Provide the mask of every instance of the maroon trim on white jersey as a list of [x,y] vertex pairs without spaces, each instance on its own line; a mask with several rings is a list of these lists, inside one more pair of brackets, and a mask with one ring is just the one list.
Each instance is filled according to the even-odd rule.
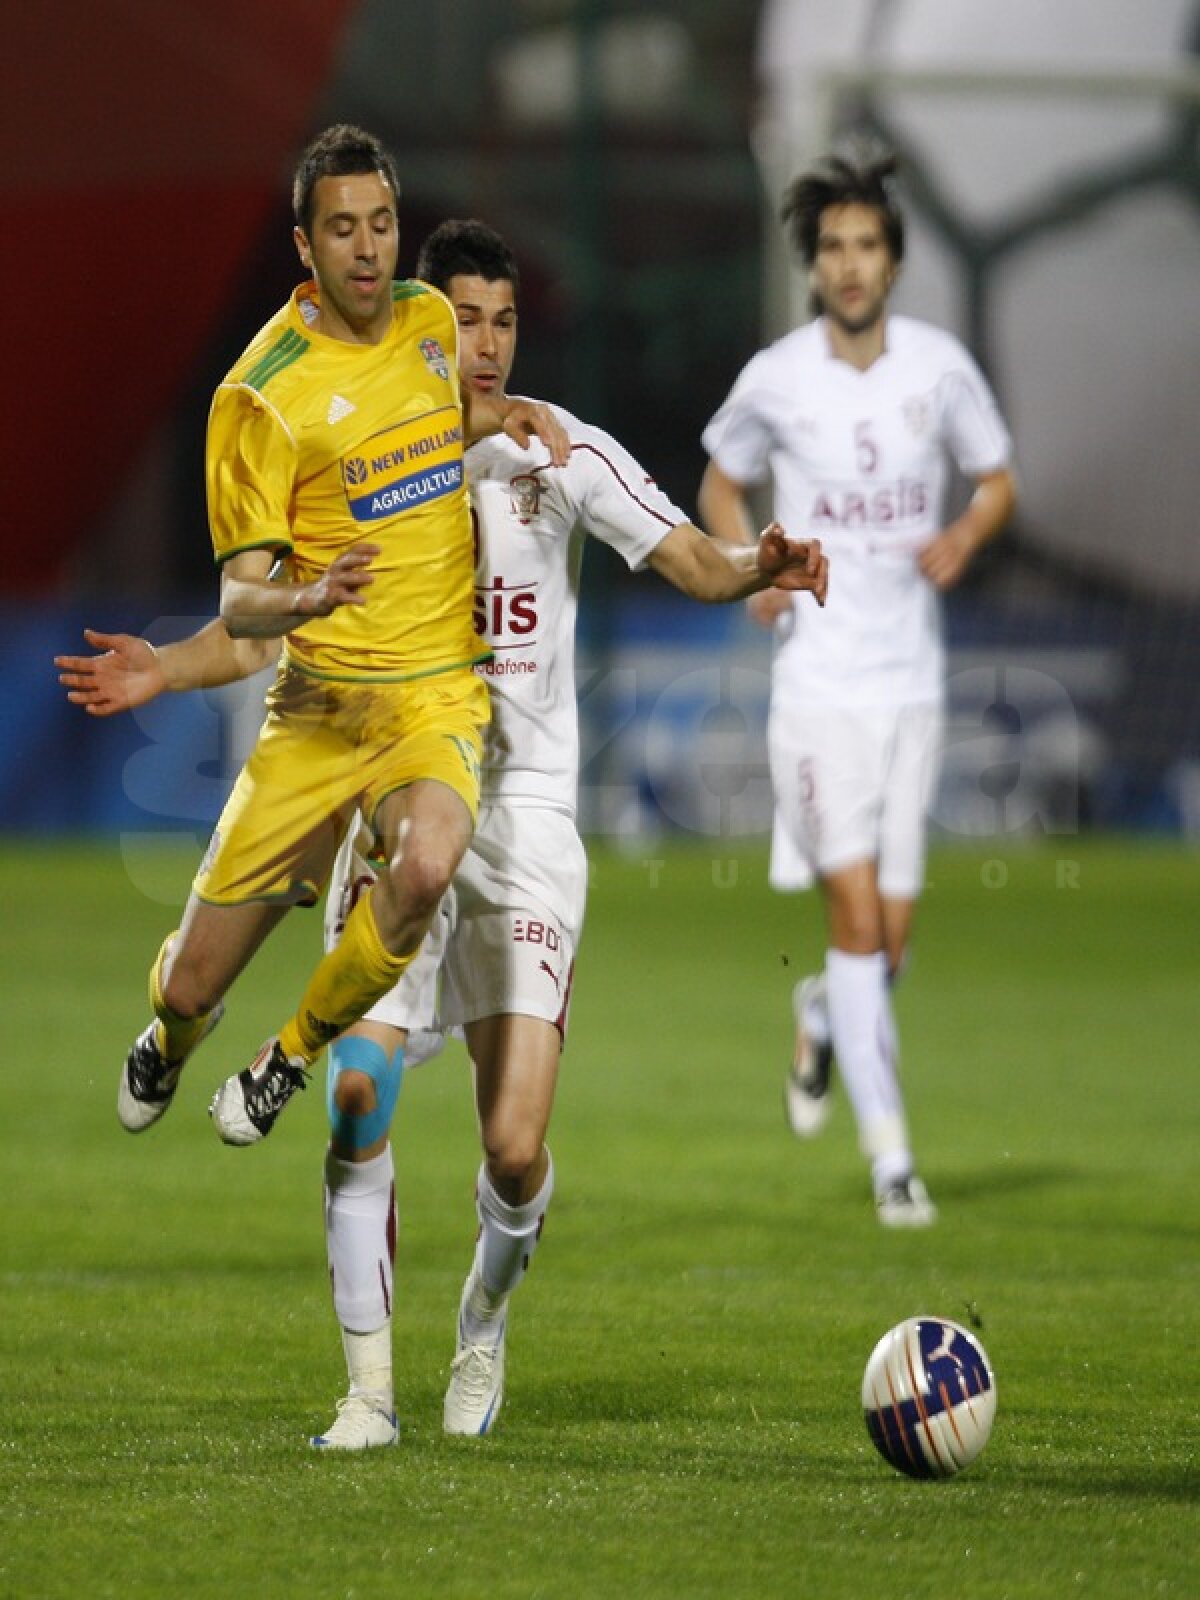
[[[665,516],[657,509],[638,496],[625,480],[613,461],[593,444],[586,442],[571,442],[571,453],[578,451],[586,451],[593,455],[605,465],[626,495],[645,513],[669,529],[680,525]],[[530,475],[536,475],[553,469],[552,464],[549,463],[531,468]],[[647,483],[654,482],[648,478]]]

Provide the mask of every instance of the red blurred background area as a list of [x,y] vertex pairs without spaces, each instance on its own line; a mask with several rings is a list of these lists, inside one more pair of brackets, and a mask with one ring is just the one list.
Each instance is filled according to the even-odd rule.
[[0,100],[5,158],[0,174],[5,247],[0,253],[0,302],[6,309],[7,380],[0,389],[4,517],[3,589],[11,595],[49,595],[58,587],[75,546],[122,481],[149,431],[177,396],[290,172],[297,146],[305,137],[354,0],[176,0],[44,1],[35,7],[10,8],[5,17],[6,93]]

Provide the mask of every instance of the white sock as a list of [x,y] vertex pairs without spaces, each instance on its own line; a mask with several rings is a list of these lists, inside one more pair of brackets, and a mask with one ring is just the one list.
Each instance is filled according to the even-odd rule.
[[896,1035],[889,990],[886,959],[882,951],[862,956],[831,948],[827,953],[825,967],[832,1041],[840,1073],[853,1108],[863,1152],[870,1162],[876,1195],[913,1170],[907,1125],[896,1072]]
[[548,1159],[547,1171],[541,1187],[532,1199],[519,1206],[508,1205],[496,1192],[484,1162],[477,1178],[477,1212],[481,1226],[474,1260],[463,1291],[460,1312],[461,1331],[467,1343],[493,1343],[499,1338],[509,1295],[524,1277],[539,1239],[544,1217],[554,1190],[553,1159]]
[[351,1394],[365,1394],[378,1401],[382,1408],[390,1413],[394,1406],[393,1385],[391,1323],[390,1317],[382,1327],[367,1333],[356,1333],[346,1328],[342,1328],[342,1339]]
[[364,1163],[346,1162],[327,1149],[325,1167],[325,1220],[327,1252],[335,1313],[342,1329],[351,1390],[376,1394],[391,1410],[392,1394],[391,1327],[395,1234],[394,1168],[390,1144],[380,1155]]
[[[823,971],[816,975],[797,1017],[807,1036],[817,1045],[828,1045],[831,1037],[828,1003],[827,975]],[[906,952],[896,969],[888,972],[889,991],[894,989],[907,967],[909,958]],[[794,994],[798,997],[801,985],[797,984]]]

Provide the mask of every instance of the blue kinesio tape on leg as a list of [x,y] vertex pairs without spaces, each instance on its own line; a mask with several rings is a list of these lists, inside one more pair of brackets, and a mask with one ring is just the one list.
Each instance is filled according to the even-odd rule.
[[[398,1048],[390,1060],[381,1045],[362,1037],[353,1036],[336,1039],[329,1049],[327,1075],[327,1111],[334,1141],[340,1146],[356,1150],[365,1149],[388,1132],[402,1081],[404,1065],[404,1048]],[[335,1089],[338,1074],[347,1069],[358,1071],[371,1078],[375,1086],[377,1107],[364,1117],[342,1112],[336,1104]]]

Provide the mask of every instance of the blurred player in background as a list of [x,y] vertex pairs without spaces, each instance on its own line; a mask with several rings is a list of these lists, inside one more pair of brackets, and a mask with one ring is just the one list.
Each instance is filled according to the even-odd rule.
[[[471,1059],[484,1158],[477,1177],[478,1240],[460,1300],[456,1351],[443,1411],[447,1433],[489,1433],[503,1400],[507,1303],[530,1263],[553,1191],[554,1169],[545,1141],[556,1085],[586,894],[587,860],[575,826],[579,742],[574,673],[574,634],[584,538],[589,532],[617,550],[632,568],[650,567],[700,601],[734,600],[775,582],[824,597],[828,569],[818,541],[792,544],[774,527],[752,548],[719,545],[694,527],[614,438],[554,407],[571,445],[568,465],[555,471],[545,449],[484,440],[468,449],[465,467],[482,540],[475,584],[477,626],[495,655],[479,669],[491,686],[493,720],[487,732],[479,820],[436,934],[400,984],[329,1050],[329,1103],[332,1132],[326,1159],[326,1231],[335,1309],[342,1329],[350,1386],[331,1428],[314,1442],[329,1448],[362,1449],[394,1441],[391,1321],[395,1216],[390,1125],[409,1033],[432,1026],[438,962],[443,963],[439,1027],[462,1029]],[[480,222],[446,222],[420,251],[417,274],[449,295],[458,322],[460,373],[465,394],[503,394],[516,352],[518,268],[502,238]],[[143,701],[162,688],[224,682],[262,664],[262,654],[228,638],[218,624],[152,658],[145,641],[90,635],[108,656],[59,659],[73,698],[100,713]],[[330,932],[336,942],[378,870],[348,838],[330,892]]]
[[[802,610],[774,591],[750,602],[757,619],[776,630],[767,744],[776,805],[770,882],[783,891],[820,884],[828,931],[824,969],[794,988],[795,1050],[786,1083],[787,1117],[798,1136],[817,1134],[828,1116],[831,1065],[836,1058],[871,1168],[879,1221],[891,1227],[922,1226],[935,1221],[936,1210],[915,1170],[897,1072],[897,1046],[890,988],[904,961],[924,872],[925,828],[940,759],[945,675],[938,592],[957,583],[978,551],[1002,530],[1016,503],[1009,435],[982,374],[958,341],[944,331],[888,312],[888,299],[904,256],[904,223],[891,189],[891,159],[856,164],[835,157],[794,181],[783,207],[795,247],[809,274],[815,318],[750,360],[703,435],[710,460],[699,494],[701,516],[714,532],[730,540],[750,537],[749,488],[770,479],[778,518],[798,537],[819,536],[828,548],[835,578],[824,610]],[[976,487],[961,517],[941,525],[948,454]]]
[[212,1105],[213,1120],[228,1143],[261,1139],[324,1046],[393,985],[413,957],[472,832],[488,694],[472,668],[487,652],[472,626],[473,537],[463,473],[464,436],[505,425],[524,439],[538,426],[559,450],[564,443],[552,418],[497,393],[462,403],[455,364],[456,328],[446,299],[423,284],[394,282],[398,243],[396,172],[378,139],[340,124],[317,137],[301,155],[293,185],[296,248],[311,277],[257,334],[214,395],[208,426],[206,472],[209,523],[221,575],[221,615],[231,635],[287,640],[262,732],[220,817],[178,929],[165,940],[149,977],[153,1020],[129,1051],[119,1086],[118,1115],[126,1129],[140,1132],[164,1115],[188,1055],[220,1019],[227,989],[291,905],[315,903],[353,812],[363,807],[385,846],[388,866],[356,908],[340,943],[314,970],[295,1013],[247,1069],[222,1087]]

